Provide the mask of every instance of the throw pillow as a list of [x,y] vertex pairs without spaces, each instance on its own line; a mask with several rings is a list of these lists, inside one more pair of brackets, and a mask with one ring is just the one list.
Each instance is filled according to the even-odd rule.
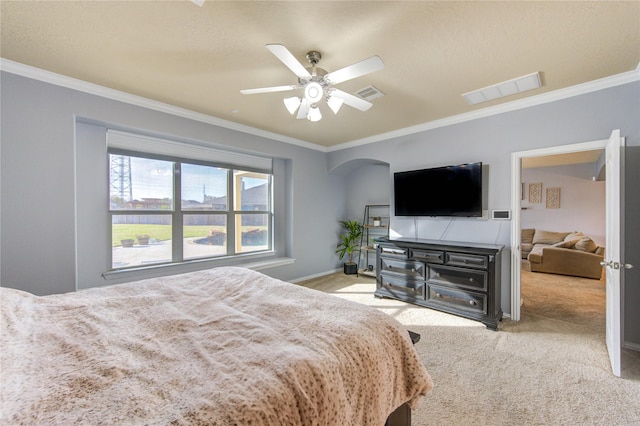
[[575,245],[575,249],[591,253],[594,253],[598,247],[597,245],[591,238],[587,237],[584,237],[578,241]]
[[566,241],[568,240],[562,241],[560,242],[552,245],[553,247],[566,248],[573,248],[580,240],[580,238],[572,240]]
[[533,244],[551,244],[549,245],[555,244],[564,240],[566,236],[570,234],[569,232],[555,232],[539,230],[536,230],[533,239]]
[[566,236],[564,240],[567,241],[584,238],[587,235],[585,235],[581,232],[575,231]]

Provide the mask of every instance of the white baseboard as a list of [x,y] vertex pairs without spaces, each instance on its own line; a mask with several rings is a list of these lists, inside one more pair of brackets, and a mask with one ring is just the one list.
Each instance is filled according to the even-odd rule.
[[636,343],[625,341],[623,344],[623,348],[632,350],[640,352],[640,343]]
[[341,267],[338,269],[332,270],[315,274],[298,278],[290,280],[288,282],[295,283],[317,278],[335,273],[342,271]]

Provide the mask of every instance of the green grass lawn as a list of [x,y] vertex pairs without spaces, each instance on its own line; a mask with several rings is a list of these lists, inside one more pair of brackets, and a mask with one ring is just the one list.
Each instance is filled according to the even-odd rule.
[[[120,246],[123,239],[132,239],[135,241],[138,236],[148,235],[149,238],[161,241],[169,240],[172,238],[171,231],[171,225],[141,224],[114,224],[112,227],[112,247]],[[200,237],[204,237],[208,235],[210,230],[215,229],[224,233],[225,229],[223,226],[203,225],[205,226],[184,226],[184,238]],[[258,228],[267,228],[265,227],[247,226],[247,230]]]
[[[171,229],[171,225],[141,224],[114,224],[112,227],[112,246],[121,246],[120,240],[125,239],[132,239],[136,240],[137,236],[148,235],[150,238],[161,241],[169,240],[172,238]],[[211,229],[215,229],[224,230],[224,227],[219,227],[208,225],[203,226],[188,226],[184,227],[184,238],[199,237],[207,236]]]

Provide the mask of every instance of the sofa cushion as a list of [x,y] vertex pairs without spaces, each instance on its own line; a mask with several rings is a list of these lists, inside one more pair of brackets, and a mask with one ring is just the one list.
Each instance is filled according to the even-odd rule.
[[585,237],[584,233],[576,231],[573,232],[566,236],[564,240],[567,241],[574,240],[578,240],[584,237]]
[[575,249],[578,250],[587,252],[592,253],[594,253],[598,247],[596,243],[589,237],[584,237],[578,241],[575,245]]
[[540,230],[535,230],[534,236],[532,241],[534,245],[539,244],[554,244],[560,242],[564,240],[566,236],[570,234],[570,232],[555,232]]
[[522,229],[521,232],[521,243],[524,244],[532,244],[535,230],[534,228],[530,228],[526,229]]
[[531,252],[529,254],[527,258],[532,263],[542,263],[542,260],[543,248],[552,246],[548,244],[535,244]]
[[566,240],[566,239],[560,242],[556,243],[552,245],[553,247],[566,248],[574,248],[574,246],[582,239],[578,238],[575,238],[577,239],[570,240]]

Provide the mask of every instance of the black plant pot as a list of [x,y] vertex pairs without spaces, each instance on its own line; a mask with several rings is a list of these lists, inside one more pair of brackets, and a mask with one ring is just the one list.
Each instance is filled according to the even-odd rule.
[[344,263],[343,266],[344,274],[350,275],[359,273],[358,272],[358,264],[356,263]]

